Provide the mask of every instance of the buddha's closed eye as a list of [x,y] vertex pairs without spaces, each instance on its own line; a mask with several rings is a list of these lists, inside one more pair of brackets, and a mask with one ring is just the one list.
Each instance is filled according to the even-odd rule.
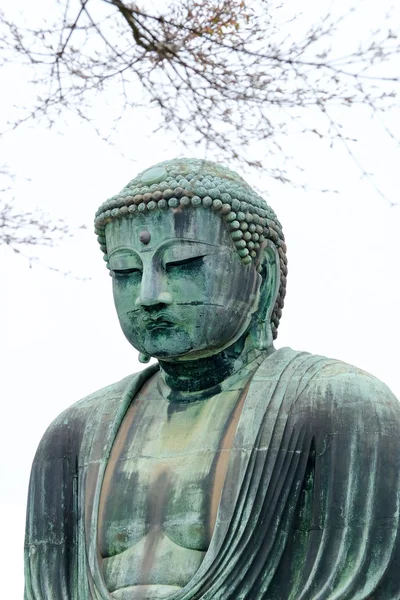
[[198,256],[194,256],[185,258],[178,260],[170,261],[166,262],[165,267],[166,271],[169,271],[175,268],[180,267],[188,268],[197,267],[201,265],[203,261],[204,255],[200,255]]
[[142,273],[142,270],[138,268],[129,268],[127,269],[114,269],[113,268],[112,273],[118,277],[121,277],[130,275],[134,274],[138,275]]

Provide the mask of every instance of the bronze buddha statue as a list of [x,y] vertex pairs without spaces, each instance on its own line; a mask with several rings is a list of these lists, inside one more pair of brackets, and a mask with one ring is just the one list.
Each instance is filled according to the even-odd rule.
[[28,507],[26,542],[26,600],[213,600],[400,600],[399,504],[400,500],[400,404],[383,383],[357,368],[335,360],[274,346],[286,289],[286,247],[280,223],[272,209],[237,174],[217,164],[196,159],[177,159],[162,163],[139,174],[118,194],[100,206],[94,225],[112,279],[115,304],[122,330],[144,363],[152,356],[159,362],[93,394],[70,407],[52,423],[42,439],[32,469]]

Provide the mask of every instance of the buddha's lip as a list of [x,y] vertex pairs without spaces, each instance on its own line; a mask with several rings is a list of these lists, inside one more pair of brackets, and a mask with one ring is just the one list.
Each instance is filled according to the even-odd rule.
[[162,328],[173,327],[177,325],[183,325],[184,321],[170,309],[165,309],[158,312],[150,313],[152,312],[146,313],[141,315],[139,320],[140,326],[149,330],[154,329]]
[[165,319],[161,317],[159,318],[146,320],[145,323],[146,329],[151,330],[155,329],[172,327],[176,325],[174,322]]

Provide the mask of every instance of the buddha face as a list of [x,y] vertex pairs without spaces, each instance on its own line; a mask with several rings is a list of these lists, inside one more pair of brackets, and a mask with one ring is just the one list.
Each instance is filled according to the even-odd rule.
[[247,266],[242,263],[225,224],[219,215],[208,209],[186,209],[179,208],[136,214],[134,218],[117,219],[107,224],[105,231],[110,270],[112,275],[114,301],[122,329],[129,342],[140,352],[168,361],[192,360],[214,354],[231,345],[246,331],[258,306],[261,277],[257,272],[253,262]]

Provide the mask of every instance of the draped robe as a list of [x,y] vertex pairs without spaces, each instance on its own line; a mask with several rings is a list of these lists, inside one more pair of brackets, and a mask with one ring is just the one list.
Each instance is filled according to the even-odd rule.
[[[234,440],[211,543],[199,570],[185,587],[171,596],[171,600],[400,600],[400,547],[399,524],[400,476],[400,404],[387,387],[374,377],[342,362],[283,348],[266,358],[251,380]],[[159,367],[152,367],[97,392],[70,407],[53,422],[41,441],[33,464],[29,493],[25,553],[25,600],[107,600],[111,598],[103,579],[97,543],[98,508],[103,476],[114,440],[128,407],[143,384]]]

